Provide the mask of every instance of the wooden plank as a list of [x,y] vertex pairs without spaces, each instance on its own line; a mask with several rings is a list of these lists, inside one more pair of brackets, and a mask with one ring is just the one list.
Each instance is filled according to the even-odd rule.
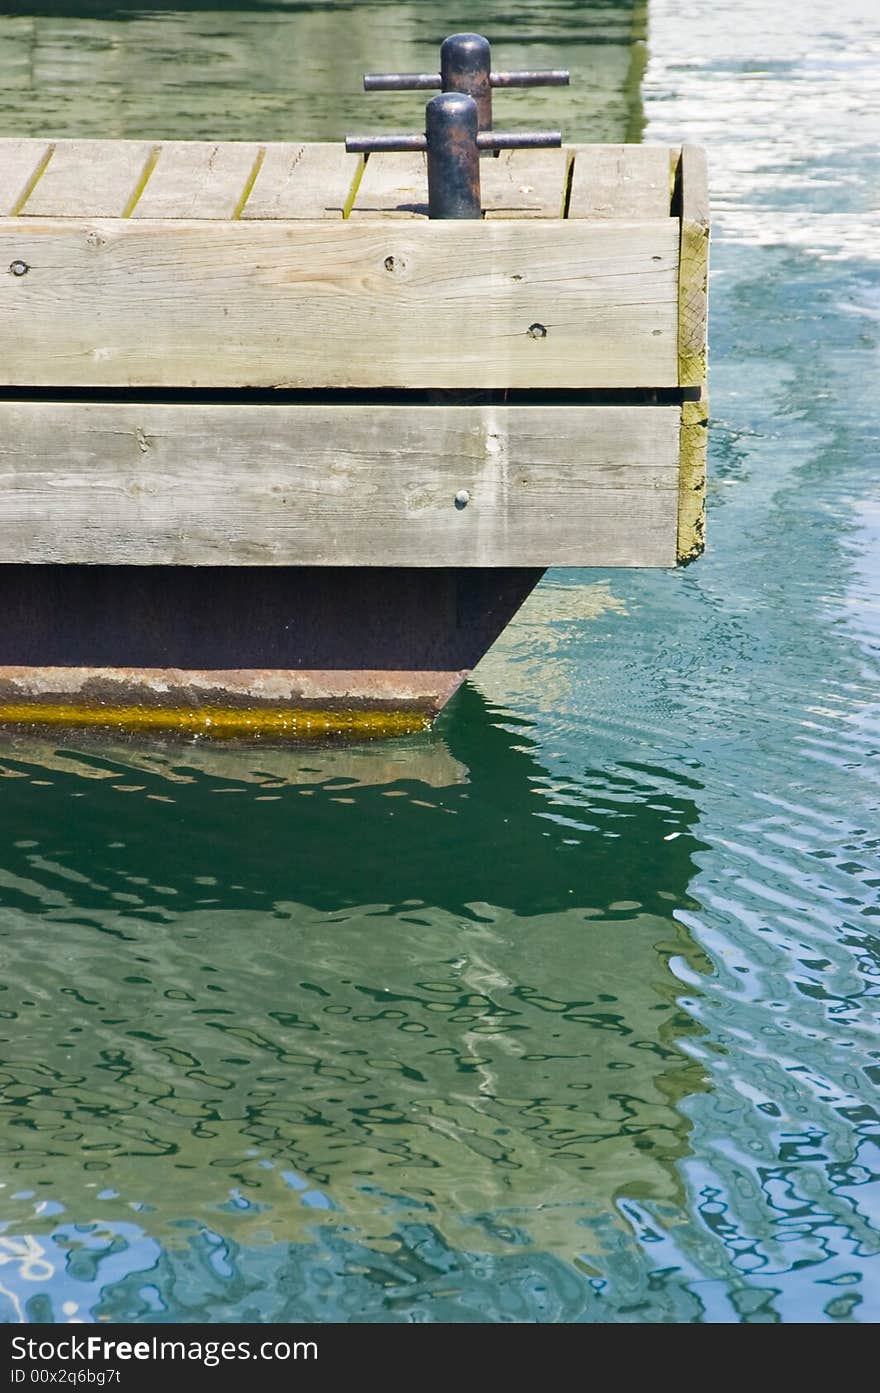
[[123,216],[147,173],[159,147],[144,141],[65,140],[58,141],[48,166],[20,211],[26,217],[91,218]]
[[[58,403],[0,402],[0,562],[172,565],[482,566],[666,566],[675,562],[678,485],[679,411],[677,407],[241,405]],[[462,489],[470,495],[465,507],[455,505]]]
[[175,218],[226,219],[234,217],[244,199],[247,186],[264,148],[255,143],[165,142],[161,147],[154,167],[141,194],[130,215],[136,218]]
[[27,193],[30,185],[35,183],[43,165],[53,148],[48,141],[39,139],[21,139],[1,138],[0,143],[0,216],[6,216],[14,212],[20,202]]
[[0,276],[0,383],[32,386],[528,388],[663,387],[677,382],[678,222],[671,219],[635,224],[563,221],[274,223],[0,219],[0,266],[20,258],[30,267],[26,276]]
[[268,145],[251,192],[241,212],[242,219],[337,219],[347,214],[351,195],[362,168],[362,157],[346,153],[342,144],[321,143],[303,144],[274,143]]
[[485,218],[561,218],[564,210],[568,169],[571,158],[570,152],[564,149],[506,150],[497,156],[481,159],[481,198]]
[[653,219],[671,215],[670,156],[668,146],[616,145],[580,145],[573,147],[574,164],[572,173],[568,215],[571,219],[592,218]]
[[706,398],[702,396],[700,401],[683,403],[681,407],[677,561],[681,565],[686,565],[701,555],[705,547],[705,510],[707,463],[708,411]]
[[679,295],[679,383],[684,386],[701,386],[706,382],[707,360],[707,317],[709,217],[707,174],[705,156],[700,148],[685,145],[682,149],[678,175],[681,204],[681,233]]
[[413,219],[428,219],[427,159],[425,154],[414,152],[381,152],[368,156],[353,202],[350,215],[352,221],[366,218]]
[[679,286],[679,381],[681,385],[700,388],[699,400],[682,404],[680,449],[681,457],[678,538],[678,560],[685,565],[702,553],[705,543],[705,507],[708,422],[707,357],[709,210],[707,170],[704,151],[696,147],[684,145],[677,170],[677,188],[681,209]]

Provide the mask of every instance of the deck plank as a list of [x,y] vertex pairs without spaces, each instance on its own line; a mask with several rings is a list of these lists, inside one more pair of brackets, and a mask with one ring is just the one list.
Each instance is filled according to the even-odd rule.
[[[497,158],[483,158],[480,163],[481,201],[487,218],[561,217],[564,198],[568,153],[562,150],[503,151]],[[350,213],[353,219],[372,218],[428,219],[427,159],[423,153],[384,152],[370,155]]]
[[303,144],[274,143],[266,146],[264,158],[249,196],[241,212],[242,220],[313,219],[341,219],[347,211],[352,188],[361,169],[361,156],[346,153],[342,144],[321,143]]
[[0,216],[8,216],[14,211],[52,148],[49,141],[40,139],[22,139],[0,138]]
[[564,207],[568,167],[571,157],[565,148],[502,151],[498,156],[481,159],[481,200],[486,218],[562,218]]
[[90,218],[121,218],[134,196],[158,147],[146,141],[87,140],[59,140],[48,166],[21,210],[24,217]]
[[355,195],[350,215],[352,220],[387,218],[388,219],[428,219],[427,157],[423,152],[382,152],[373,154],[367,158],[362,176]]
[[257,143],[165,142],[161,147],[158,158],[142,193],[131,213],[134,218],[166,218],[229,219],[235,215],[244,197],[248,182],[262,149]]
[[[676,407],[488,406],[208,405],[202,404],[0,402],[0,562],[85,563],[125,565],[516,566],[672,566],[675,561],[678,479],[679,411]],[[463,508],[454,501],[462,489],[471,496]]]
[[596,218],[628,218],[651,219],[671,215],[670,150],[665,146],[620,145],[579,145],[573,147],[574,158],[568,216],[573,219]]
[[[152,154],[157,160],[134,209],[134,216],[216,218],[234,215],[261,147],[249,142],[168,142],[155,146],[139,141],[60,140],[56,144],[53,157],[22,210],[27,216],[122,216]],[[559,150],[511,151],[481,161],[482,196],[487,218],[558,217],[562,214],[567,167],[571,164],[570,218],[653,218],[670,215],[670,150],[666,147],[626,145],[574,145]],[[343,216],[354,193],[353,218],[427,218],[427,168],[424,154],[376,153],[363,164],[359,156],[346,154],[340,143],[269,143],[241,215],[245,220],[335,218]],[[46,141],[0,140],[0,215],[9,215],[49,146]]]

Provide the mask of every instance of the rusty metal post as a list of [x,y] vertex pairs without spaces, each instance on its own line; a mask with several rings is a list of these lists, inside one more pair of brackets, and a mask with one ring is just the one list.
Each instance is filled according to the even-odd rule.
[[345,139],[347,152],[371,154],[379,152],[408,151],[427,151],[429,214],[431,219],[480,219],[481,215],[479,152],[523,148],[558,148],[563,140],[560,131],[496,132],[478,130],[478,103],[464,93],[441,93],[429,101],[426,108],[426,134],[396,134],[373,136],[350,136]]
[[373,73],[364,75],[363,84],[365,91],[399,91],[422,90],[438,90],[442,86],[439,73]]
[[462,92],[474,98],[478,107],[478,128],[481,133],[492,130],[492,87],[514,88],[569,85],[570,73],[563,69],[507,71],[492,71],[490,42],[481,35],[473,33],[458,33],[447,37],[441,48],[439,73],[370,73],[363,77],[365,91],[441,90],[445,92]]
[[487,39],[475,33],[457,33],[446,38],[441,46],[440,57],[441,88],[444,93],[457,92],[469,96],[476,102],[478,114],[478,129],[482,131],[492,130],[491,49]]
[[367,74],[364,79],[365,90],[443,89],[441,94],[427,102],[425,134],[401,134],[377,136],[348,136],[345,150],[367,155],[383,151],[427,151],[429,217],[433,219],[476,220],[482,216],[480,192],[480,155],[484,152],[496,154],[503,149],[559,147],[562,139],[559,131],[492,132],[492,86],[554,85],[568,83],[568,73],[562,70],[492,73],[490,44],[483,36],[470,32],[450,35],[441,46],[441,73]]
[[447,92],[432,98],[426,106],[426,126],[429,214],[432,219],[481,219],[480,167],[477,143],[478,125],[478,105],[472,97],[460,92]]

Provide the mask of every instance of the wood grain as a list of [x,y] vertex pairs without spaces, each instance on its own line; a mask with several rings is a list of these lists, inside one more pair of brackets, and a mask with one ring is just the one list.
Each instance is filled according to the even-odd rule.
[[679,171],[681,206],[681,228],[679,282],[679,383],[684,386],[702,386],[707,379],[707,336],[709,217],[706,165],[704,152],[696,147],[684,145],[682,149]]
[[0,143],[0,215],[7,216],[15,211],[26,192],[31,181],[38,173],[42,163],[53,148],[48,141],[39,139],[21,139],[1,138]]
[[[503,151],[497,158],[485,157],[480,160],[481,201],[486,219],[557,218],[563,217],[568,169],[573,155],[569,149]],[[352,207],[352,218],[381,218],[426,219],[428,215],[427,161],[425,154],[400,152],[370,155]]]
[[681,408],[677,561],[679,565],[687,565],[701,555],[705,547],[705,509],[707,478],[707,453],[708,419],[707,404],[704,396],[699,402],[684,402]]
[[50,162],[20,211],[23,217],[90,218],[121,218],[128,208],[159,149],[158,145],[143,141],[85,140],[58,140]]
[[573,148],[574,161],[568,212],[569,218],[653,219],[669,216],[671,211],[670,156],[668,146],[614,145],[578,145]]
[[679,383],[700,388],[699,401],[683,403],[680,442],[680,481],[678,559],[681,564],[687,564],[701,554],[705,545],[705,511],[708,423],[707,369],[709,216],[708,182],[705,154],[701,149],[686,144],[682,149],[677,175],[681,212],[679,281]]
[[562,218],[564,210],[569,166],[573,156],[567,149],[505,150],[496,157],[482,158],[480,167],[482,207],[486,218]]
[[157,159],[144,188],[130,214],[134,218],[168,218],[229,219],[234,216],[244,195],[248,180],[263,149],[255,143],[167,142],[160,147]]
[[[679,409],[672,407],[450,407],[58,403],[0,402],[0,562],[172,565],[621,566],[667,566],[675,563],[678,490]],[[461,489],[470,495],[465,507],[455,505]]]
[[368,155],[352,205],[350,216],[352,220],[386,218],[428,220],[427,158],[425,154],[416,152],[382,152]]
[[677,382],[678,224],[672,219],[634,223],[579,223],[550,220],[479,222],[233,222],[0,218],[0,267],[20,258],[30,269],[25,276],[0,276],[0,383],[32,386],[530,388],[663,387]]
[[362,168],[362,156],[346,154],[343,144],[327,143],[297,144],[268,144],[254,184],[241,212],[241,218],[250,221],[262,219],[339,219],[346,215],[353,190]]
[[[146,157],[153,156],[156,163],[139,197],[135,216],[213,218],[233,215],[261,147],[266,153],[241,215],[249,220],[333,218],[343,215],[356,192],[353,212],[356,217],[427,217],[427,179],[425,155],[375,154],[367,162],[346,153],[341,143],[270,143],[262,147],[246,142],[147,142],[104,140],[61,140],[55,143],[51,175],[25,204],[26,216],[120,216],[138,189]],[[519,150],[480,160],[483,204],[487,217],[561,217],[568,171],[571,175],[570,218],[655,218],[669,215],[669,148],[627,145],[572,145],[559,150]],[[49,145],[47,141],[0,139],[0,215],[11,213]]]

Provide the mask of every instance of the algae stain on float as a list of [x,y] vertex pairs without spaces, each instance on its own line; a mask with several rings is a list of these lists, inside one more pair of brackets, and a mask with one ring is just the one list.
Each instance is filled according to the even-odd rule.
[[278,708],[227,708],[212,706],[187,709],[183,708],[111,705],[96,707],[72,704],[20,704],[0,704],[0,725],[55,728],[117,730],[135,733],[164,732],[220,739],[249,738],[313,739],[335,736],[369,738],[413,733],[426,729],[431,722],[423,713],[410,711],[356,710],[348,711]]

